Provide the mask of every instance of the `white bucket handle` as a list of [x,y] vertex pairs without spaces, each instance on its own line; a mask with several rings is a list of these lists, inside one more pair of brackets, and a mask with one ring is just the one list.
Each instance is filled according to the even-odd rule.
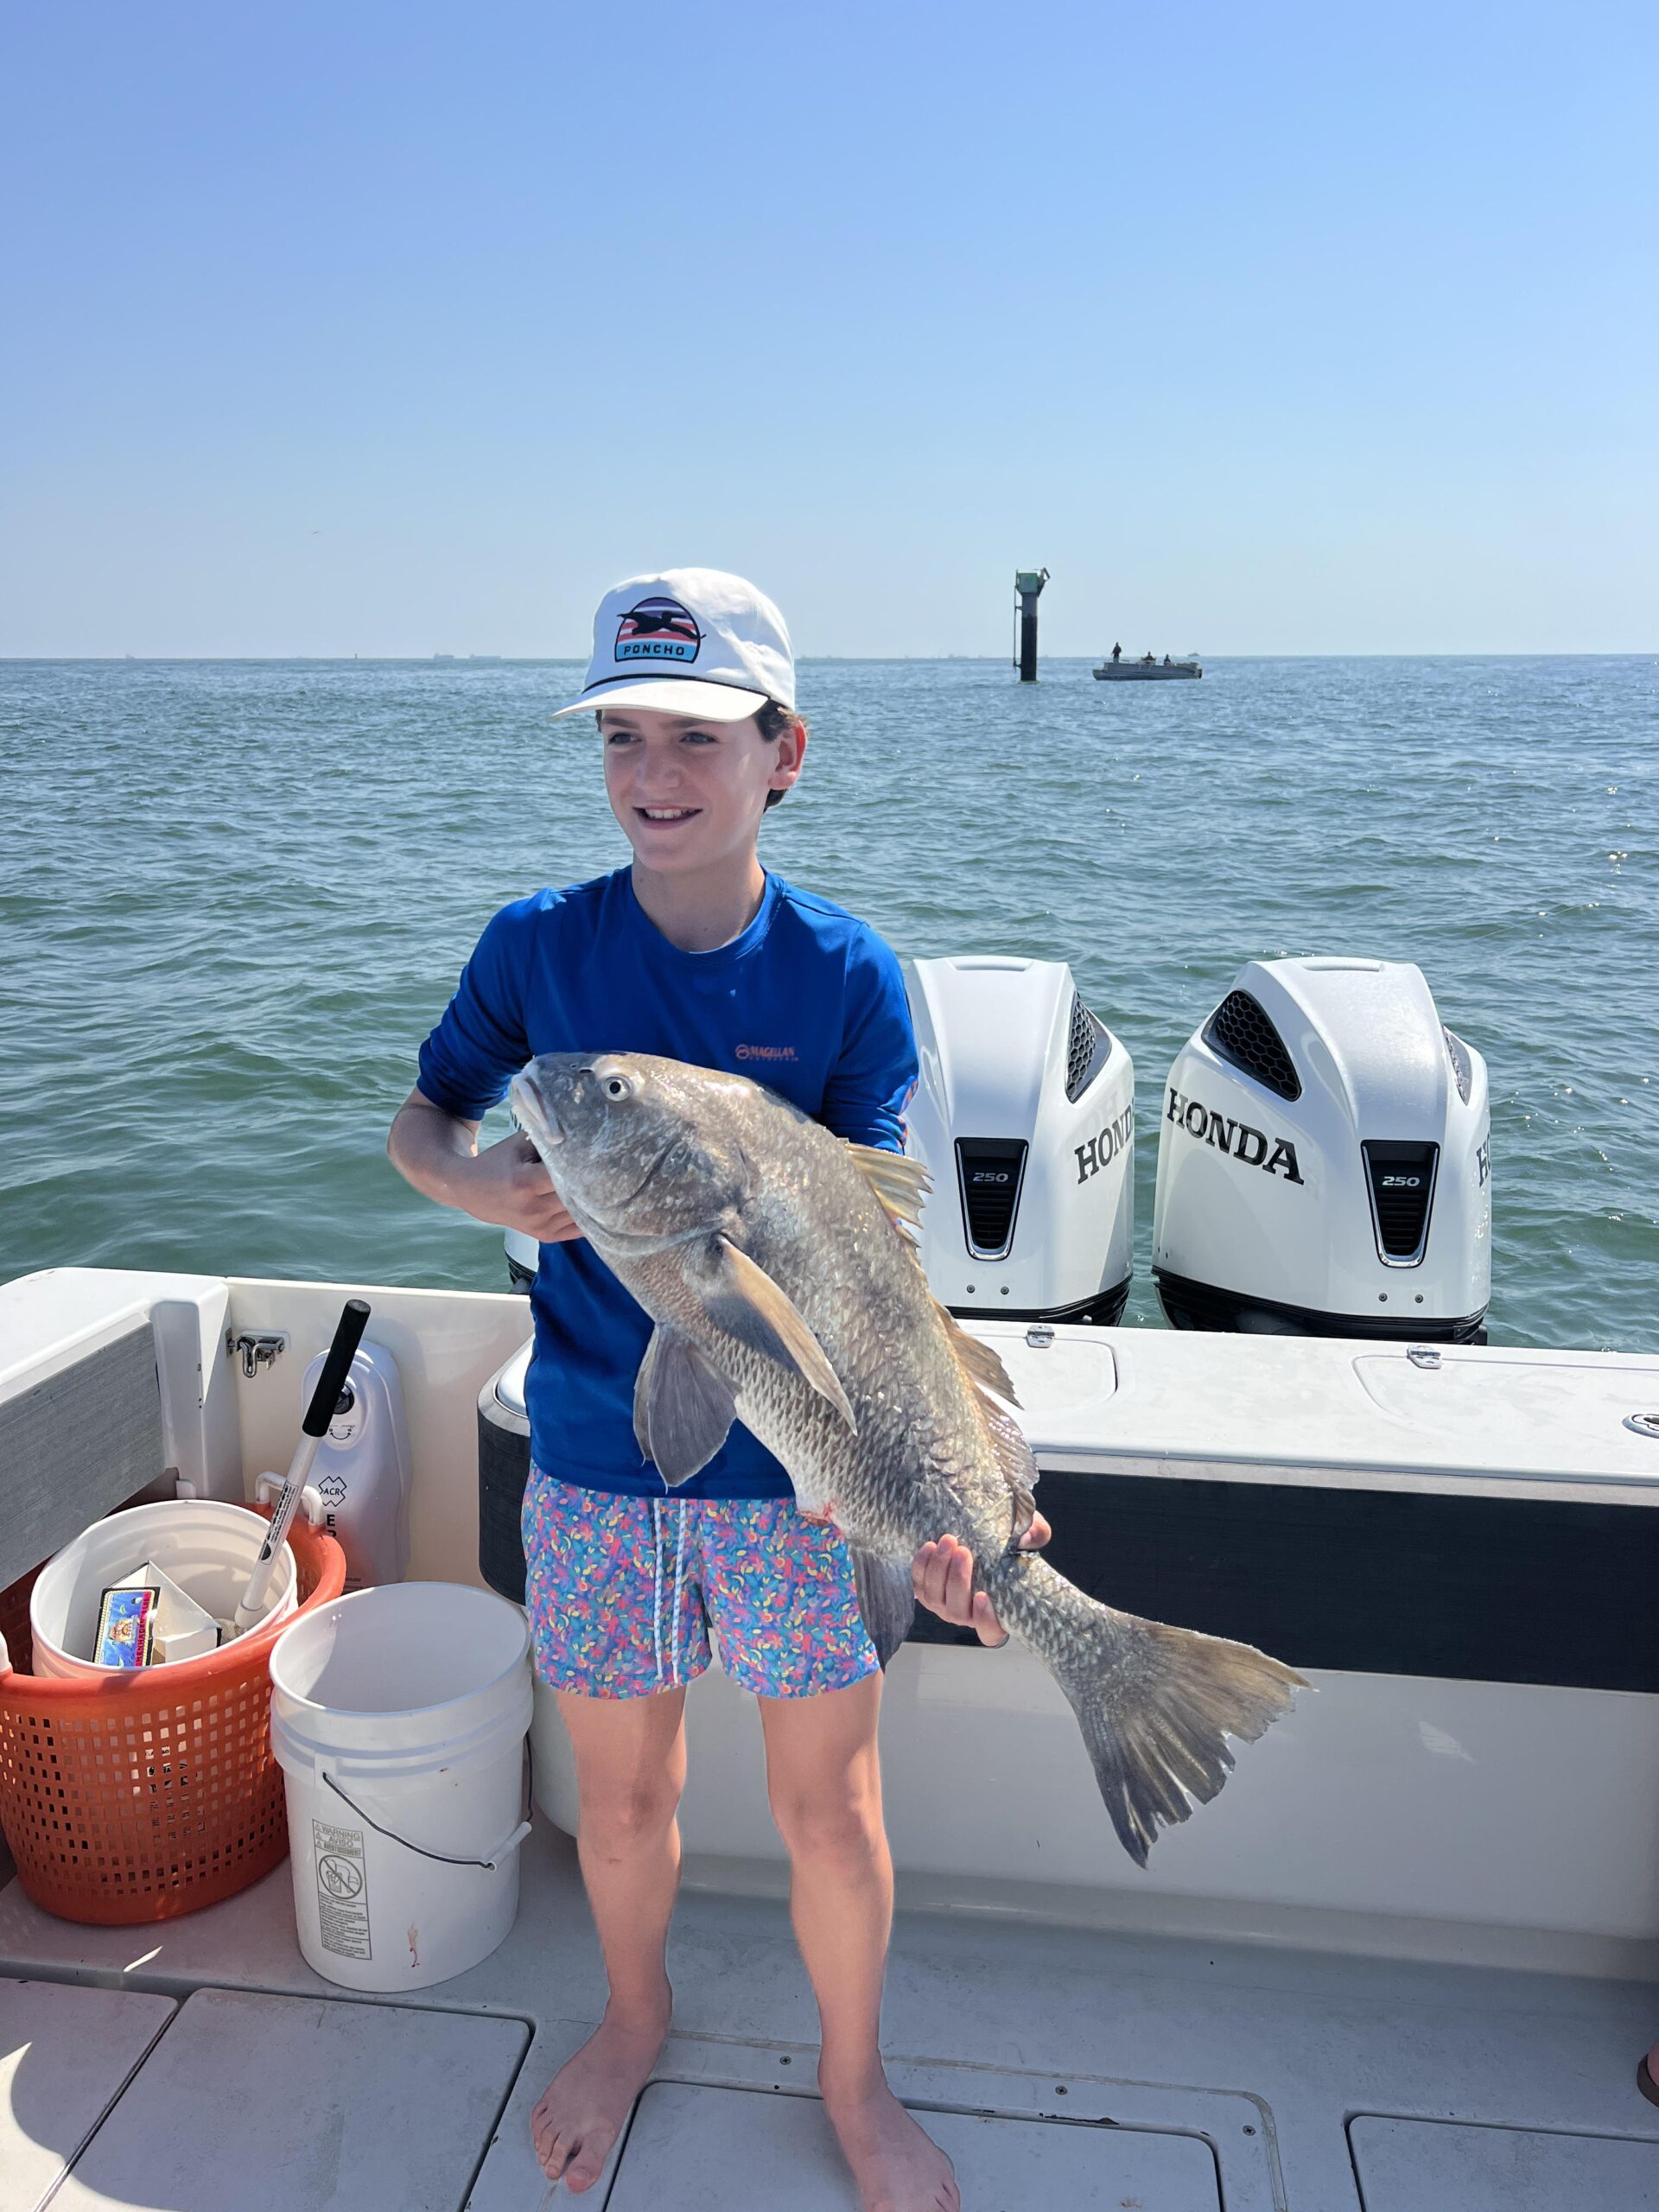
[[415,1843],[376,1822],[350,1798],[332,1775],[319,1767],[319,1779],[333,1790],[358,1818],[378,1833],[419,1855],[448,1865],[476,1867],[491,1872],[532,1832],[528,1793],[526,1796],[525,1815],[518,1827],[486,1859],[458,1858],[438,1853]]

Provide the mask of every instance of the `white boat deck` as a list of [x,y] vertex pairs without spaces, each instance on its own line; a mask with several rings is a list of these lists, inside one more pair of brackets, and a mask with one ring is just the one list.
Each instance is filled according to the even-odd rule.
[[[985,1915],[899,1912],[883,2035],[895,2083],[956,2158],[966,2212],[1632,2212],[1659,2207],[1659,2113],[1636,2089],[1635,2063],[1659,2028],[1659,1987],[1634,1982],[1320,1955],[1268,1945],[1112,1934]],[[599,2015],[603,1979],[569,1842],[543,1819],[524,1852],[523,1901],[513,1935],[493,1958],[451,1983],[393,1999],[348,1997],[313,1976],[296,1949],[288,1867],[235,1900],[153,1929],[78,1928],[35,1910],[14,1883],[0,1894],[1,2076],[0,2212],[164,2207],[181,2212],[537,2212],[546,2192],[529,2143],[528,2114],[552,2073]],[[688,1889],[673,1928],[677,2031],[612,2168],[586,2201],[613,2212],[850,2212],[855,2202],[813,2094],[814,2012],[781,1903]]]
[[[1065,1328],[1041,1349],[1006,1323],[987,1330],[1010,1361],[1046,1477],[1081,1520],[1099,1483],[1155,1489],[1160,1513],[1229,1484],[1267,1517],[1184,1525],[1171,1560],[1205,1560],[1255,1529],[1244,1573],[1297,1599],[1316,1647],[1396,1611],[1394,1586],[1355,1596],[1384,1538],[1435,1572],[1388,1648],[1303,1653],[1319,1692],[1248,1753],[1218,1802],[1162,1840],[1145,1876],[1116,1853],[1060,1694],[1029,1657],[910,1645],[890,1672],[883,1722],[890,1832],[903,1868],[883,2030],[894,2082],[955,2158],[967,2212],[1659,2212],[1659,2113],[1636,2088],[1636,2063],[1659,2031],[1659,1683],[1649,1631],[1659,1446],[1629,1417],[1652,1408],[1659,1362],[1611,1356],[1448,1348],[1436,1368],[1388,1346]],[[569,1841],[557,1731],[537,1728],[538,1814],[514,1933],[476,1969],[426,1990],[359,1998],[316,1979],[298,1952],[289,1870],[211,1910],[156,1926],[97,1929],[56,1920],[0,1887],[0,2212],[537,2212],[548,2197],[527,2130],[540,2091],[599,2017],[605,1985]],[[208,1495],[234,1497],[290,1453],[299,1379],[354,1287],[65,1269],[0,1288],[0,1413],[12,1422],[0,1535],[16,1574],[165,1464]],[[590,2205],[623,2212],[856,2212],[814,2094],[815,2012],[789,1929],[751,1706],[714,1669],[691,1698],[692,1764],[682,1816],[693,1873],[671,1936],[677,2030]],[[414,1453],[411,1575],[471,1579],[479,1541],[477,1403],[525,1337],[519,1299],[376,1287],[373,1332],[400,1367]],[[1448,1608],[1463,1602],[1483,1643],[1470,1669],[1433,1663]],[[244,1331],[283,1332],[282,1358],[245,1375],[234,1344]],[[96,1414],[138,1454],[124,1476],[93,1434]],[[1337,1510],[1349,1554],[1314,1541]],[[1336,1575],[1341,1618],[1313,1604]]]

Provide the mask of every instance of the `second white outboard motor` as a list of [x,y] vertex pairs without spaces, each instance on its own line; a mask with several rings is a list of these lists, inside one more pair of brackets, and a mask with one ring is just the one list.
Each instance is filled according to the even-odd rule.
[[908,961],[905,969],[920,1067],[918,1089],[907,1113],[907,1151],[927,1165],[934,1187],[922,1214],[921,1261],[936,1298],[957,1315],[1111,1324],[1120,1319],[1130,1281],[1133,1244],[1133,1067],[1124,1046],[1084,1006],[1065,963],[988,957]]
[[1154,1234],[1154,1271],[1166,1317],[1177,1328],[1479,1342],[1491,1283],[1488,1073],[1481,1054],[1443,1027],[1425,978],[1414,964],[1343,958],[1303,958],[1248,963],[1221,1004],[1176,1057],[1162,1099]]

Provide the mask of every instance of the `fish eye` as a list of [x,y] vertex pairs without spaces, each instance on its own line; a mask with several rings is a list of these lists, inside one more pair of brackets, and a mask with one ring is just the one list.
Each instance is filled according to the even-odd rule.
[[607,1096],[613,1100],[620,1100],[630,1096],[632,1087],[626,1078],[618,1074],[613,1074],[605,1079],[603,1087]]

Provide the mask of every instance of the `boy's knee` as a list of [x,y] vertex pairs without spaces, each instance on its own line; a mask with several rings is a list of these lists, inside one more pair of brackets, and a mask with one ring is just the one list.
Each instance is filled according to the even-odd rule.
[[580,1807],[581,1840],[585,1847],[594,1848],[606,1856],[625,1856],[659,1839],[673,1822],[678,1805],[679,1789],[654,1777],[614,1789],[582,1791]]
[[855,1789],[825,1793],[773,1793],[771,1804],[774,1821],[792,1858],[806,1858],[854,1863],[874,1858],[882,1846],[883,1829],[879,1801],[872,1792]]

